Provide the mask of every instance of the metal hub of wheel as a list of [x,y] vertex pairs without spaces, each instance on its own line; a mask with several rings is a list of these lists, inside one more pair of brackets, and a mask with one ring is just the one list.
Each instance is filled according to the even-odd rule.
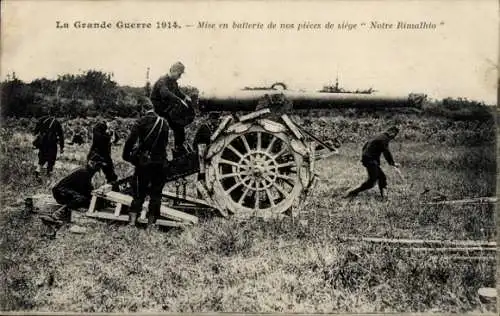
[[245,132],[224,135],[224,146],[211,160],[209,167],[212,171],[207,172],[207,183],[211,183],[210,187],[215,198],[221,206],[238,215],[267,215],[283,212],[290,208],[293,203],[299,196],[303,188],[300,177],[300,172],[307,172],[308,168],[300,168],[304,162],[303,157],[292,149],[290,145],[293,138],[289,133],[280,132],[271,134],[259,125],[253,125]]

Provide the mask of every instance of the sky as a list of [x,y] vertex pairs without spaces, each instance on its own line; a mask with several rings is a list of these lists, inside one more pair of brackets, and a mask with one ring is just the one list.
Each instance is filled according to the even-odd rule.
[[[396,1],[389,0],[353,1],[97,1],[7,0],[2,2],[2,32],[1,79],[14,71],[20,80],[29,81],[41,77],[56,78],[58,74],[70,73],[77,74],[89,69],[96,69],[115,74],[113,79],[122,85],[144,86],[148,66],[152,82],[166,73],[173,62],[182,61],[186,66],[186,72],[178,83],[198,87],[202,92],[225,93],[248,86],[267,86],[278,81],[286,83],[290,89],[315,91],[328,84],[333,84],[338,75],[341,86],[347,89],[377,89],[379,94],[404,95],[411,93],[426,93],[430,98],[461,97],[496,104],[498,70],[498,0]],[[370,29],[371,23],[392,23],[394,28],[398,21],[413,23],[426,22],[436,24],[436,29]],[[112,29],[83,29],[74,27],[75,21],[111,23]],[[117,29],[117,21],[152,23],[152,29]],[[197,27],[198,22],[229,23],[229,29],[206,29]],[[232,23],[263,23],[264,29],[232,29]],[[156,29],[156,22],[177,21],[181,29]],[[296,30],[296,26],[302,23],[321,24],[321,29]],[[336,25],[345,22],[358,25],[351,31],[339,29]],[[56,29],[56,21],[69,23],[70,29]],[[293,29],[280,29],[280,23],[295,24]],[[335,29],[325,29],[325,23],[334,23]],[[266,29],[270,21],[278,26],[274,29]]]

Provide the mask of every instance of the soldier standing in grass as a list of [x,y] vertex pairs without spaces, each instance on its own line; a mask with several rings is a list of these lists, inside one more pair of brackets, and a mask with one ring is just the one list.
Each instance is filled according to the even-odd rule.
[[64,135],[62,127],[59,121],[53,116],[49,114],[41,118],[38,122],[34,130],[35,138],[33,144],[38,150],[38,165],[35,172],[35,176],[39,177],[41,170],[46,163],[47,165],[47,176],[50,176],[53,170],[57,156],[57,146],[59,143],[61,155],[64,151]]
[[58,203],[63,205],[63,206],[50,215],[45,215],[40,217],[42,221],[52,224],[60,225],[65,222],[69,222],[71,218],[71,211],[83,207],[89,208],[91,199],[91,195],[93,188],[92,183],[92,179],[96,172],[100,170],[103,165],[99,162],[89,161],[85,167],[78,168],[62,179],[54,186],[52,190],[53,196]]
[[168,123],[174,134],[174,141],[175,147],[173,151],[174,158],[182,156],[186,151],[184,146],[185,138],[185,126],[191,123],[194,118],[195,114],[191,104],[192,100],[189,96],[180,91],[177,81],[184,74],[185,66],[180,62],[176,62],[171,66],[168,74],[160,78],[153,86],[150,99],[154,106],[156,112],[160,115],[166,118]]
[[166,181],[164,165],[167,159],[168,132],[169,128],[167,122],[151,109],[138,119],[124,145],[122,158],[135,166],[135,171],[131,181],[131,185],[133,190],[133,200],[131,204],[129,212],[131,225],[137,225],[137,216],[140,215],[145,198],[149,195],[150,199],[149,203],[148,224],[154,224],[160,215],[162,191]]
[[115,191],[118,189],[116,184],[117,176],[114,169],[114,165],[111,156],[111,145],[116,139],[113,140],[114,134],[109,131],[107,123],[104,121],[99,121],[93,129],[93,138],[92,143],[87,159],[90,161],[99,162],[103,165],[102,169],[105,175],[107,183],[112,184],[113,188]]
[[394,161],[391,153],[389,149],[389,142],[395,138],[399,132],[398,127],[392,127],[371,139],[365,143],[362,149],[362,157],[361,161],[368,173],[368,179],[356,189],[349,191],[345,197],[351,199],[357,196],[360,192],[373,188],[378,181],[378,185],[382,199],[384,198],[384,190],[387,186],[387,178],[380,166],[380,156],[383,154],[388,164],[396,168],[399,166]]

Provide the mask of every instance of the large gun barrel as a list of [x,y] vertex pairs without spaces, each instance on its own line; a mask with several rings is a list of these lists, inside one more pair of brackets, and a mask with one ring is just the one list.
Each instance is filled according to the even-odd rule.
[[232,112],[241,111],[255,111],[258,102],[267,96],[272,97],[280,94],[293,103],[293,109],[327,109],[350,108],[384,108],[407,107],[420,107],[427,96],[420,94],[410,94],[406,96],[390,96],[361,93],[339,93],[317,92],[299,92],[283,90],[241,90],[231,94],[213,93],[202,93],[199,97],[198,102],[202,111],[228,111]]

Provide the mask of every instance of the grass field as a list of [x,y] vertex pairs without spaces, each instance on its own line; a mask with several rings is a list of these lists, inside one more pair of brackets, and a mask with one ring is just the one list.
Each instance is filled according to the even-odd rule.
[[[495,304],[481,302],[477,294],[479,287],[495,287],[496,261],[452,260],[443,254],[433,255],[423,252],[411,252],[401,248],[340,240],[338,236],[478,240],[496,240],[495,207],[489,204],[438,206],[422,205],[438,194],[452,199],[495,196],[496,168],[494,122],[458,122],[451,119],[395,114],[405,129],[391,146],[394,157],[399,162],[406,181],[401,180],[387,165],[383,165],[389,180],[388,201],[378,201],[376,189],[361,194],[356,200],[349,202],[340,198],[349,188],[364,182],[366,172],[358,160],[363,138],[386,125],[388,118],[382,115],[359,117],[342,116],[321,117],[311,127],[319,135],[334,131],[343,144],[338,155],[319,162],[317,166],[321,179],[300,209],[297,218],[236,220],[213,217],[202,218],[200,224],[185,230],[144,230],[77,217],[86,234],[71,234],[69,225],[61,228],[55,237],[45,236],[49,230],[34,216],[23,216],[23,198],[36,193],[49,193],[48,188],[37,184],[32,175],[35,154],[30,147],[30,139],[20,128],[10,127],[4,131],[2,171],[3,192],[1,217],[3,258],[0,306],[2,310],[31,311],[118,312],[404,312],[496,312]],[[64,166],[83,163],[89,144],[79,147],[68,147],[49,186],[68,172]],[[118,174],[124,177],[132,168],[120,160],[120,145],[113,148]],[[102,174],[95,182],[104,181]]]

